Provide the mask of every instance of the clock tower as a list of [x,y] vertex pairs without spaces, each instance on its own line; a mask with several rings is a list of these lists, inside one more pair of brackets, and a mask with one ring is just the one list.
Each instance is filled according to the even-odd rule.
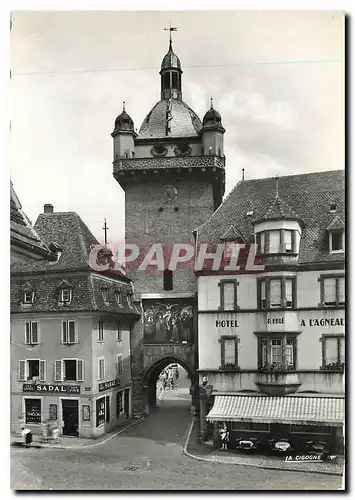
[[[160,74],[160,99],[148,113],[137,135],[132,118],[127,113],[124,104],[122,113],[117,117],[112,135],[114,144],[113,175],[125,192],[125,244],[135,244],[139,249],[139,257],[132,263],[127,263],[127,273],[133,280],[137,299],[141,301],[144,345],[144,371],[149,370],[155,359],[161,359],[165,356],[164,345],[173,358],[192,371],[196,368],[196,307],[197,282],[193,268],[194,258],[173,268],[169,265],[173,246],[177,244],[187,244],[194,248],[194,230],[208,219],[221,203],[225,187],[225,158],[223,148],[223,128],[220,114],[211,106],[201,121],[195,112],[183,101],[182,84],[182,70],[180,60],[173,50],[170,37],[169,50],[162,60]],[[139,267],[149,253],[160,264]],[[154,385],[154,373],[152,381],[145,380],[145,387]]]

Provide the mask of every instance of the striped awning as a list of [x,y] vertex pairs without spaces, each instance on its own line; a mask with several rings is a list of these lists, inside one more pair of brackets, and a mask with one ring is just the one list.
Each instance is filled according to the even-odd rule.
[[216,395],[213,407],[205,419],[212,421],[223,421],[242,422],[265,423],[280,423],[306,425],[315,425],[342,426],[344,422],[345,403],[343,398],[311,397],[297,397],[293,396],[275,397],[253,396],[230,396]]

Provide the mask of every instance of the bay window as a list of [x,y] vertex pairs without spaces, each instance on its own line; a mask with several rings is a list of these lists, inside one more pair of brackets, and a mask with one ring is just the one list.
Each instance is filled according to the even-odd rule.
[[281,244],[280,237],[280,231],[278,230],[273,230],[268,232],[269,240],[268,251],[266,252],[271,254],[275,253],[279,253],[281,249],[280,248],[280,242]]
[[298,252],[297,244],[296,239],[296,230],[282,229],[275,229],[263,231],[256,233],[256,241],[258,248],[259,253],[264,254],[280,254],[288,253],[297,254]]
[[296,367],[296,351],[297,347],[296,340],[296,334],[285,333],[267,336],[261,333],[257,333],[258,337],[258,365],[260,370],[265,371],[281,371],[294,370]]
[[267,277],[258,280],[258,308],[263,309],[288,308],[296,308],[296,277]]

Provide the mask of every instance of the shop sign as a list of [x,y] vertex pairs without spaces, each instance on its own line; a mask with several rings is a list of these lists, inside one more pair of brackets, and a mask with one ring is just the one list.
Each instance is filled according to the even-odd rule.
[[118,387],[120,384],[120,379],[116,379],[111,381],[100,383],[99,386],[99,392],[101,392],[110,389],[114,387]]
[[216,320],[215,324],[216,328],[223,327],[221,328],[229,327],[233,327],[231,328],[237,327],[239,326],[237,320]]
[[49,392],[72,393],[80,393],[80,386],[69,385],[43,384],[23,384],[23,392]]
[[271,318],[268,318],[267,320],[267,324],[284,324],[284,317],[275,317]]
[[300,327],[305,327],[306,325],[311,327],[318,326],[324,327],[325,326],[332,326],[330,327],[339,326],[345,326],[345,319],[343,318],[311,318],[307,320],[303,319],[301,319]]

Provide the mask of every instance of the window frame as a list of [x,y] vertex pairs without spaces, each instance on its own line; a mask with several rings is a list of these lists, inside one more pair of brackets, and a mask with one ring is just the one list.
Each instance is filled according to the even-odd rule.
[[[61,304],[70,304],[72,300],[72,289],[73,288],[69,287],[64,288],[64,287],[60,289],[60,293],[59,302]],[[68,299],[66,300],[64,299],[64,295],[63,295],[66,291],[68,294]]]
[[[38,381],[46,381],[47,370],[46,367],[46,360],[38,358],[26,358],[28,359],[18,360],[18,370],[17,377],[18,381],[27,382],[31,381],[35,378],[38,378]],[[38,377],[29,378],[29,362],[33,361],[38,361],[39,366],[38,367]],[[23,371],[23,377],[21,377],[21,372]],[[21,368],[21,362],[23,369],[22,371]]]
[[[277,310],[284,309],[291,310],[297,308],[297,276],[290,276],[287,275],[283,276],[266,276],[261,278],[257,278],[257,308],[261,310]],[[270,281],[280,281],[280,288],[281,306],[271,306],[270,299]],[[292,297],[292,302],[291,306],[286,305],[291,301],[287,301],[286,288],[286,281],[291,281]],[[263,299],[262,289],[264,285],[265,289],[265,298]],[[265,301],[265,304],[262,303]]]
[[[103,356],[101,356],[97,358],[98,362],[97,367],[98,367],[97,372],[98,381],[101,381],[105,379],[106,375],[106,370],[105,357]],[[101,369],[102,366],[102,370]],[[102,373],[100,372],[102,371]]]
[[[279,371],[284,372],[297,371],[298,359],[297,360],[298,346],[298,340],[297,338],[300,332],[253,332],[257,337],[257,360],[258,370],[262,372],[268,372]],[[276,339],[282,341],[281,350],[282,361],[281,362],[281,368],[272,370],[271,368],[272,364],[271,355],[271,342]],[[286,348],[288,339],[292,339],[293,345],[293,357],[292,368],[289,368],[286,364],[287,349]],[[264,361],[263,346],[263,341],[266,341],[266,361]]]
[[99,320],[98,323],[98,338],[97,342],[102,343],[104,342],[104,322],[103,320]]
[[[25,304],[32,304],[34,301],[34,291],[32,290],[26,290],[24,291],[23,292],[23,298],[22,303]],[[26,300],[26,294],[30,294],[31,295],[30,300]]]
[[[26,424],[35,425],[41,424],[43,420],[43,397],[41,396],[33,396],[31,397],[24,397],[23,400],[23,408],[24,420]],[[30,401],[31,400],[35,400],[39,402],[40,406],[40,420],[35,422],[29,422],[27,419],[27,414],[26,401]]]
[[[332,254],[338,254],[345,253],[345,231],[343,230],[332,230],[334,231],[329,231],[329,253]],[[341,243],[342,247],[341,249],[333,250],[333,235],[335,235],[336,234],[341,235]]]
[[[234,279],[222,279],[218,282],[218,286],[220,290],[220,304],[218,308],[219,311],[235,311],[239,309],[240,309],[238,305],[238,299],[237,288],[239,284],[238,280]],[[225,306],[225,302],[224,298],[225,296],[225,292],[224,288],[226,284],[233,284],[234,286],[234,308],[232,309],[226,309]]]
[[[327,363],[326,354],[326,343],[328,339],[332,339],[336,338],[337,340],[337,362],[339,365],[343,363],[345,364],[345,334],[323,334],[319,339],[322,345],[322,365],[320,366],[320,370],[329,370],[325,367],[332,363],[331,362]],[[344,359],[342,362],[341,357],[341,353],[340,344],[342,338],[344,342]],[[337,371],[339,370],[334,369]]]
[[[37,320],[34,321],[30,320],[24,322],[25,326],[25,345],[36,345],[40,344],[40,334],[39,321]],[[32,325],[34,324],[38,325],[37,326],[37,340],[35,343],[33,340],[33,330]],[[29,341],[27,341],[27,325],[29,325]]]
[[[65,345],[69,345],[78,344],[79,342],[78,337],[79,339],[78,332],[78,324],[77,320],[73,320],[69,319],[67,320],[61,320],[61,344]],[[70,341],[70,330],[69,323],[75,324],[74,325],[74,341]],[[64,324],[66,324],[66,335],[67,339],[65,342],[64,328]]]
[[[238,354],[239,337],[235,335],[222,335],[219,340],[221,347],[221,368],[222,370],[230,368],[231,369],[239,370],[239,366],[238,361],[239,357]],[[227,340],[234,340],[235,348],[235,362],[231,364],[235,366],[233,366],[229,367],[230,362],[226,363],[225,360],[225,344]]]
[[[345,274],[321,274],[318,279],[318,281],[320,284],[320,300],[319,307],[325,308],[332,307],[345,307],[345,300],[346,302],[345,293]],[[326,279],[335,279],[335,304],[331,303],[327,304],[325,302],[325,283],[324,283]],[[344,303],[339,301],[339,279],[344,278]]]
[[117,376],[121,376],[123,373],[123,353],[117,353],[116,358],[116,370]]
[[[84,372],[84,360],[79,358],[63,358],[58,360],[54,360],[54,381],[57,382],[84,382],[85,375]],[[76,361],[76,380],[68,380],[66,379],[65,368],[65,361]],[[60,378],[57,377],[57,363],[60,363]],[[79,376],[80,371],[79,367],[81,364],[81,379]]]

